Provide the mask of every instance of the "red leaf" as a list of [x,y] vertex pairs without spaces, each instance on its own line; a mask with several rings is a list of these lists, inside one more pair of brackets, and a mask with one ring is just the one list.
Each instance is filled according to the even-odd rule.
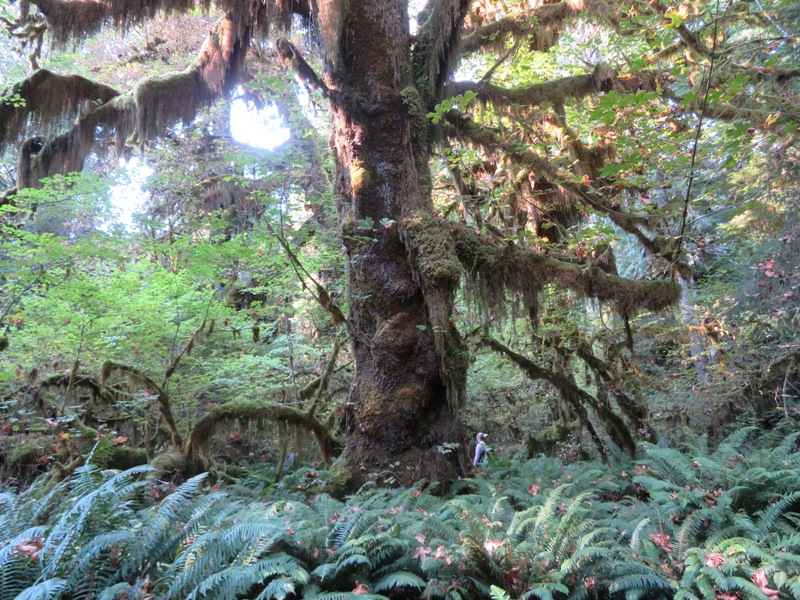
[[649,539],[660,548],[666,552],[666,553],[671,554],[672,550],[669,536],[664,534],[649,534]]
[[369,588],[365,585],[364,584],[359,582],[360,581],[356,581],[356,586],[353,590],[354,595],[368,594],[369,592]]

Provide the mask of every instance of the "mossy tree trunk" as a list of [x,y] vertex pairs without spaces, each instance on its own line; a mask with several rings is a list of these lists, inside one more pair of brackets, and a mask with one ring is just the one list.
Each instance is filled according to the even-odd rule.
[[449,323],[453,289],[457,286],[460,269],[456,262],[455,277],[427,280],[421,266],[419,236],[412,233],[413,226],[432,216],[426,113],[413,82],[406,1],[397,0],[352,0],[319,16],[326,55],[326,79],[333,111],[333,144],[338,165],[338,206],[348,267],[350,322],[357,367],[353,391],[358,407],[357,429],[348,445],[344,464],[351,487],[371,478],[407,483],[422,478],[449,480],[460,471],[457,456],[447,457],[436,449],[443,443],[464,440],[454,412],[453,397],[460,397],[465,383],[466,371],[447,373],[448,358],[436,353],[447,336],[453,337],[452,351],[459,351],[458,338]]

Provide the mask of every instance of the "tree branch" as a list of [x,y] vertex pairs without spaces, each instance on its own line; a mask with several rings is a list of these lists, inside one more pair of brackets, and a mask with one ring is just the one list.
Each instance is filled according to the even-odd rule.
[[461,95],[468,91],[476,92],[478,99],[482,102],[505,107],[512,105],[534,106],[546,104],[557,105],[562,104],[568,99],[578,99],[601,92],[606,92],[614,88],[618,78],[614,72],[602,63],[597,65],[592,74],[572,76],[515,89],[506,88],[485,82],[469,82],[465,81],[455,82],[447,89],[455,95]]
[[322,80],[305,60],[293,44],[284,38],[280,38],[276,44],[276,50],[279,56],[286,65],[293,69],[300,79],[306,83],[312,90],[319,91],[327,98],[331,96],[331,92]]
[[503,290],[508,289],[520,294],[529,308],[536,308],[538,293],[550,282],[560,288],[574,291],[582,296],[613,304],[621,316],[630,317],[643,309],[659,311],[678,301],[682,289],[676,282],[662,280],[644,281],[631,280],[607,273],[594,266],[583,267],[547,257],[543,254],[511,245],[500,248],[488,242],[470,228],[447,223],[455,243],[458,258],[472,278],[480,284],[490,302],[497,304],[502,300]]
[[332,454],[337,440],[331,436],[327,428],[312,415],[292,407],[276,404],[265,404],[249,401],[240,400],[226,403],[215,407],[197,422],[187,443],[186,450],[186,455],[191,460],[199,457],[219,424],[240,419],[251,423],[262,421],[284,422],[308,430],[315,436],[321,453],[326,463],[330,464]]
[[114,372],[126,373],[144,386],[155,391],[160,413],[167,424],[170,432],[173,446],[179,448],[184,444],[181,436],[177,429],[177,425],[171,410],[170,399],[168,393],[150,377],[140,370],[134,367],[110,361],[106,361],[102,367],[102,378],[103,383]]
[[442,86],[455,67],[459,52],[458,44],[460,28],[470,3],[470,0],[429,0],[418,16],[419,27],[416,43],[412,52],[412,62],[415,80],[424,105],[429,106],[437,99]]
[[601,402],[596,399],[576,385],[572,380],[565,375],[540,367],[525,357],[515,352],[495,339],[485,336],[481,341],[493,350],[507,357],[524,371],[531,379],[542,379],[547,381],[557,389],[565,401],[576,411],[592,437],[601,454],[605,454],[603,446],[589,420],[585,410],[585,405],[591,406],[603,424],[609,436],[614,442],[618,446],[631,456],[635,454],[635,442],[628,428],[622,419]]
[[553,4],[546,4],[536,9],[508,16],[476,28],[462,38],[461,47],[462,52],[471,52],[487,50],[494,50],[505,47],[506,41],[509,37],[518,38],[527,36],[530,49],[535,51],[546,52],[557,43],[564,22],[567,18],[577,15],[585,9],[582,3],[561,1]]
[[[188,123],[192,121],[200,107],[229,92],[238,81],[250,40],[250,28],[242,30],[232,18],[226,17],[218,21],[200,51],[193,65],[185,71],[147,78],[140,82],[131,94],[121,95],[111,88],[77,77],[64,78],[50,74],[34,75],[26,81],[55,82],[56,90],[72,87],[79,90],[66,99],[57,95],[49,97],[43,114],[53,114],[51,122],[64,117],[64,109],[75,111],[75,105],[87,106],[89,110],[71,130],[48,140],[40,137],[29,138],[22,146],[16,185],[16,190],[39,185],[41,180],[54,174],[81,171],[86,155],[98,144],[97,135],[114,133],[119,151],[124,143],[142,145],[179,120]],[[18,107],[9,107],[4,104],[0,109],[0,121],[17,122],[17,135],[27,112],[17,112]],[[32,87],[33,98],[49,89],[44,84]],[[94,108],[83,100],[97,101],[100,93],[101,106]],[[6,133],[0,140],[8,142],[9,137]]]

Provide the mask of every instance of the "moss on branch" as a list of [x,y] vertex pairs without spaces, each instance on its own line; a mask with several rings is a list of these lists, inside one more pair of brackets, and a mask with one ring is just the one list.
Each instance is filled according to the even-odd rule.
[[635,455],[636,444],[629,429],[623,420],[602,402],[593,397],[577,385],[574,381],[564,374],[544,368],[492,338],[484,337],[482,342],[493,350],[505,356],[518,366],[532,379],[536,380],[541,379],[547,381],[557,389],[563,399],[578,415],[582,423],[586,427],[602,455],[605,450],[588,418],[586,411],[587,406],[591,407],[602,423],[607,433],[614,443],[631,456]]
[[470,3],[466,0],[429,0],[417,17],[420,24],[416,43],[413,50],[412,61],[414,72],[414,78],[421,96],[426,104],[430,104],[437,98],[439,89],[455,67],[459,55],[458,44],[460,29]]
[[101,105],[120,95],[118,91],[110,87],[78,75],[61,75],[46,69],[39,69],[25,79],[12,86],[0,101],[0,150],[22,138],[30,121],[42,134],[47,134],[56,127],[75,118],[79,114],[87,112],[96,105]]
[[309,431],[314,435],[324,460],[329,464],[337,441],[325,426],[312,415],[292,407],[278,404],[268,404],[256,401],[239,400],[226,403],[215,407],[197,422],[186,445],[186,454],[190,462],[202,460],[204,452],[217,427],[225,423],[242,420],[252,423],[265,422],[284,422]]
[[553,283],[559,288],[573,291],[583,296],[612,304],[621,316],[630,317],[643,309],[657,311],[665,309],[679,300],[681,291],[678,283],[663,280],[645,281],[631,280],[607,273],[596,267],[571,264],[539,253],[509,245],[501,249],[483,239],[470,228],[454,225],[450,225],[458,257],[472,280],[480,285],[485,299],[492,305],[499,305],[503,299],[502,290],[507,289],[520,294],[529,308],[536,308],[536,297],[546,284]]
[[0,104],[0,146],[14,141],[27,134],[26,125],[38,125],[47,136],[56,125],[65,123],[76,114],[84,115],[70,130],[50,139],[38,136],[29,139],[22,145],[16,184],[16,190],[40,185],[41,180],[54,174],[81,171],[86,157],[93,148],[102,148],[112,131],[119,151],[124,143],[142,145],[177,121],[191,122],[200,108],[228,92],[238,83],[250,40],[251,29],[229,16],[219,20],[209,35],[192,65],[184,71],[146,78],[129,94],[121,95],[113,89],[77,76],[64,77],[41,69],[13,88],[18,95],[15,103],[13,94]]
[[183,440],[178,430],[176,422],[172,413],[169,394],[149,376],[140,370],[128,365],[117,363],[110,361],[106,361],[102,368],[102,380],[104,381],[113,373],[124,373],[134,382],[142,386],[155,391],[160,414],[168,426],[171,436],[173,446],[179,449],[183,444]]
[[592,73],[583,75],[576,75],[518,88],[507,88],[486,82],[455,82],[452,86],[453,95],[460,95],[470,91],[475,92],[480,101],[498,106],[525,105],[534,106],[547,104],[556,105],[561,105],[568,99],[578,99],[601,92],[606,92],[616,87],[618,76],[607,66],[602,63],[596,65]]

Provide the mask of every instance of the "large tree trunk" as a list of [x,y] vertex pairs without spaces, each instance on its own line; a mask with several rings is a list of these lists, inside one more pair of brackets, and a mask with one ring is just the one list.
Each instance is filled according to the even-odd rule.
[[[349,269],[348,275],[351,330],[357,367],[353,393],[357,403],[357,428],[346,449],[344,465],[350,489],[370,479],[406,484],[421,478],[446,481],[463,471],[458,453],[445,454],[438,449],[442,443],[464,441],[455,413],[454,388],[463,388],[466,368],[448,373],[444,339],[457,341],[449,346],[459,350],[457,336],[449,323],[454,285],[452,278],[437,288],[420,274],[418,237],[407,225],[431,219],[432,208],[425,114],[412,80],[407,7],[403,0],[341,0],[320,5],[317,19],[321,26],[326,59],[326,75],[333,111],[333,144],[338,163],[339,214]],[[432,304],[428,295],[437,297],[436,314],[429,314]]]

